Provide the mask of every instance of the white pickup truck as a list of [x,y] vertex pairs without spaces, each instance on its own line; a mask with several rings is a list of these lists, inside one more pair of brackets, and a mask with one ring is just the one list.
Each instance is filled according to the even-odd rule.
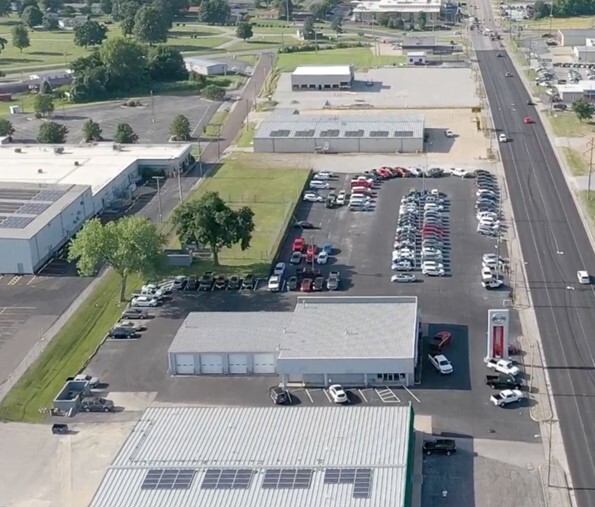
[[434,354],[428,354],[428,357],[431,363],[438,372],[444,375],[453,373],[453,367],[451,363],[444,355],[440,354],[432,355]]
[[504,374],[515,376],[520,373],[519,367],[515,366],[513,362],[508,360],[492,358],[486,358],[485,361],[486,366],[489,368]]
[[491,396],[490,400],[494,405],[499,406],[503,406],[507,405],[511,403],[520,402],[523,397],[523,393],[517,389],[511,390],[504,390],[497,394]]

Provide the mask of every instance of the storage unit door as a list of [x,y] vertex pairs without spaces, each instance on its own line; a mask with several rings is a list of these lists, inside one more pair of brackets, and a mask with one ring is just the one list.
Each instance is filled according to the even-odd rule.
[[345,387],[348,386],[361,387],[365,385],[364,374],[328,374],[327,379],[329,385],[336,384],[340,384]]
[[308,386],[317,387],[324,386],[324,374],[304,374],[303,377],[303,382]]
[[201,367],[201,374],[223,374],[222,356],[218,354],[201,354],[201,361],[200,359]]
[[195,369],[194,356],[191,354],[175,354],[175,373],[179,375],[183,375],[188,374],[190,375],[195,373]]
[[256,374],[270,374],[275,373],[275,361],[274,354],[254,354],[253,357],[254,365],[253,372]]
[[229,354],[228,358],[229,370],[229,374],[246,374],[248,371],[247,362],[248,364],[248,357],[244,354]]

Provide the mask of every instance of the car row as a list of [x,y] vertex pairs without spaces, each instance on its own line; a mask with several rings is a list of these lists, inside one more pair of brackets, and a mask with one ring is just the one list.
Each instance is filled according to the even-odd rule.
[[488,290],[499,289],[504,283],[501,276],[501,272],[507,268],[507,260],[493,253],[484,253],[482,259],[482,269],[481,267],[482,286]]
[[494,176],[488,171],[481,170],[476,172],[476,197],[475,210],[476,218],[478,223],[476,231],[480,234],[490,236],[498,236],[501,225],[501,217],[500,194],[497,182]]

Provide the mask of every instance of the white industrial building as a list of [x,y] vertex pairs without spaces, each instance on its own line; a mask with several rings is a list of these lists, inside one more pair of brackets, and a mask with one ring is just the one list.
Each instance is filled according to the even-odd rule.
[[375,19],[379,14],[387,14],[401,19],[405,22],[415,23],[420,12],[424,12],[427,17],[427,21],[431,22],[439,20],[446,3],[444,0],[376,0],[370,1],[353,2],[352,21],[370,21]]
[[365,114],[340,115],[299,113],[293,110],[278,110],[263,120],[254,134],[253,145],[255,152],[279,153],[312,153],[316,152],[333,153],[351,153],[355,152],[374,153],[409,153],[422,152],[425,120],[422,114],[369,113]]
[[420,319],[416,297],[299,297],[294,312],[202,312],[190,313],[176,334],[168,351],[169,374],[177,375],[277,375],[282,384],[300,384],[312,386],[327,386],[333,383],[354,386],[383,385],[412,385],[418,353],[417,344]]
[[580,46],[587,46],[587,39],[591,39],[595,38],[595,29],[559,29],[557,33],[557,41],[559,46],[567,47]]
[[591,101],[595,101],[595,81],[589,80],[582,80],[577,83],[572,83],[560,85],[556,85],[557,92],[563,102],[569,104],[579,99],[583,98]]
[[349,65],[320,65],[318,66],[301,66],[296,68],[291,74],[291,84],[293,90],[314,90],[347,89],[351,88],[354,77],[353,67]]
[[189,72],[195,72],[201,75],[224,75],[227,73],[228,67],[226,63],[197,57],[185,57],[184,60],[186,68]]
[[412,505],[415,435],[412,407],[380,406],[346,407],[271,407],[263,408],[215,407],[196,408],[192,407],[149,408],[136,424],[106,473],[89,507],[145,507],[152,506],[185,507],[407,507]]
[[0,145],[0,252],[0,274],[20,274],[33,273],[45,264],[82,226],[86,220],[101,213],[115,201],[130,198],[140,178],[140,173],[143,168],[163,169],[167,172],[184,169],[189,163],[191,145],[176,144],[155,146],[135,145],[119,145],[111,143],[101,143],[93,145]]
[[[592,45],[588,45],[584,46],[577,46],[573,47],[573,54],[574,58],[577,62],[584,63],[595,63],[595,47]],[[592,39],[588,39],[587,43],[593,40]]]

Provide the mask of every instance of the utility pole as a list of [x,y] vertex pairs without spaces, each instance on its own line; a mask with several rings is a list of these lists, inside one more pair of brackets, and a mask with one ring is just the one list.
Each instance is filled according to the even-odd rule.
[[178,186],[179,198],[180,203],[182,203],[183,197],[182,193],[181,178],[181,167],[179,164],[176,169]]
[[289,4],[289,0],[286,0],[286,22],[289,23],[290,21]]
[[158,204],[159,222],[162,222],[162,209],[160,191],[160,180],[164,178],[163,176],[153,176],[153,179],[155,179],[157,183],[157,188]]
[[151,89],[150,93],[151,103],[152,119],[152,123],[155,123],[155,114],[154,101],[153,92]]
[[217,162],[219,162],[221,156],[220,143],[220,136],[221,132],[222,124],[218,124],[217,127],[218,127],[217,134]]
[[552,3],[550,5],[550,12],[549,19],[550,17],[549,30],[549,35],[551,36],[552,31],[553,13],[553,0]]
[[200,174],[201,178],[203,174],[202,155],[202,149],[201,144],[199,139],[198,146],[198,161]]
[[587,191],[588,193],[587,196],[589,200],[591,197],[591,182],[593,166],[593,155],[595,144],[595,138],[591,138],[593,139],[588,143],[590,147],[590,156],[589,169],[588,178]]

